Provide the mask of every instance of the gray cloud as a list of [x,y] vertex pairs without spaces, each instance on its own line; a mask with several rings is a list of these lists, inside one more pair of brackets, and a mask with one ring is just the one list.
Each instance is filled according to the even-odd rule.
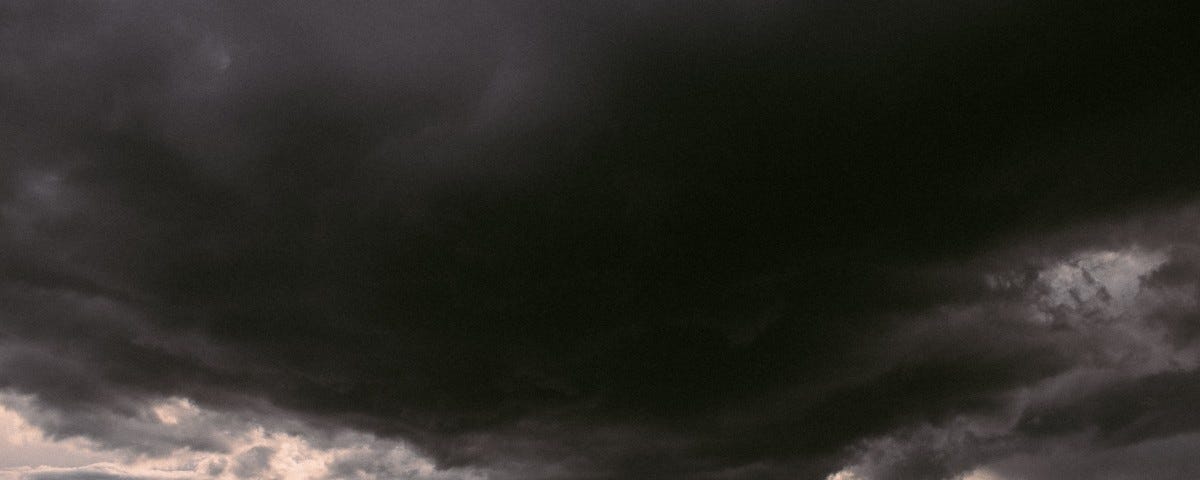
[[[733,2],[500,3],[297,2],[288,6],[182,2],[64,3],[11,1],[0,6],[0,353],[0,387],[15,394],[11,408],[54,440],[87,439],[98,450],[132,458],[216,455],[187,475],[256,476],[288,454],[273,442],[246,443],[245,423],[303,438],[304,445],[334,455],[321,464],[336,476],[442,475],[395,452],[401,440],[435,464],[503,478],[821,478],[833,472],[876,478],[953,477],[979,468],[1042,479],[1134,470],[1150,446],[1197,429],[1186,405],[1196,396],[1197,238],[1194,66],[1183,8],[979,3]],[[129,475],[90,467],[28,475]],[[359,448],[338,435],[350,430],[388,447]],[[1075,458],[1058,463],[1046,454],[1064,444],[1079,449]],[[172,407],[194,412],[168,421]]]

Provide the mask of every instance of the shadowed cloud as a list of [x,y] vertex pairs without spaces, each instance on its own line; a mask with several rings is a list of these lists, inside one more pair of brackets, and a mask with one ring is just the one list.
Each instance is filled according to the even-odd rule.
[[[107,467],[28,471],[23,478],[119,478],[137,473],[125,458],[166,459],[195,454],[221,456],[186,474],[270,478],[293,455],[277,442],[248,443],[233,433],[252,423],[320,450],[345,448],[319,466],[334,478],[388,478],[404,468],[393,450],[340,445],[339,432],[410,446],[424,476],[480,475],[494,478],[951,478],[957,476],[1085,472],[1109,448],[1138,465],[1146,444],[1195,433],[1197,287],[1197,65],[1190,51],[1195,12],[1180,3],[1062,2],[704,2],[266,2],[2,2],[0,26],[0,387],[12,393],[11,408],[54,441],[85,439],[115,462]],[[1043,454],[1065,444],[1081,450],[1071,463],[1055,463]]]

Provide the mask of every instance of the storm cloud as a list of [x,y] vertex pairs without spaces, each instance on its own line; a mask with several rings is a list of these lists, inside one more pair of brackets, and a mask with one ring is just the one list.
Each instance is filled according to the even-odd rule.
[[[92,2],[4,1],[0,5],[0,390],[25,461],[4,458],[0,473],[18,479],[112,478],[689,478],[940,479],[1193,478],[1200,392],[1200,222],[1196,12],[1182,2],[701,1],[693,2]],[[38,451],[73,451],[56,465]]]

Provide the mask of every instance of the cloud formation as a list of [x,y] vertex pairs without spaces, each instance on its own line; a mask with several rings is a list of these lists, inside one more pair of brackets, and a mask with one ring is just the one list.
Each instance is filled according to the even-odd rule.
[[[1112,2],[692,2],[294,2],[287,4],[116,2],[75,4],[13,0],[0,5],[0,376],[7,414],[44,441],[4,467],[12,478],[909,478],[1189,478],[1197,467],[1184,453],[1195,440],[1200,266],[1196,69],[1190,7],[1158,2],[1135,7]],[[74,451],[51,466],[37,449]]]
[[[5,430],[11,433],[3,440],[5,449],[19,452],[10,462],[22,459],[43,464],[0,467],[0,478],[16,480],[100,478],[123,479],[193,479],[200,478],[226,480],[255,479],[295,480],[308,479],[483,479],[483,473],[470,469],[440,469],[405,443],[351,431],[314,430],[305,425],[277,421],[278,416],[255,414],[269,422],[265,424],[242,413],[205,410],[186,400],[175,398],[155,402],[141,418],[112,416],[110,431],[65,437],[53,419],[46,419],[47,412],[39,411],[31,397],[7,397],[3,401],[16,409],[0,411]],[[151,427],[171,432],[175,439],[149,438],[146,444],[113,445],[113,437],[142,434]],[[38,450],[53,454],[36,459],[28,453]]]

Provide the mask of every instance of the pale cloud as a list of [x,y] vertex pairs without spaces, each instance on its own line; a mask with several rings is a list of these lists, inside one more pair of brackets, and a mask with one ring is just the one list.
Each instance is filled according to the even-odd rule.
[[829,475],[826,478],[826,480],[862,480],[862,478],[856,474],[850,469],[844,469]]
[[[11,473],[11,468],[53,464],[61,466],[80,466],[100,461],[104,456],[89,450],[84,442],[77,439],[56,441],[46,438],[41,430],[28,424],[19,414],[0,403],[0,472]],[[6,478],[0,473],[0,478]]]
[[985,468],[978,468],[961,476],[959,480],[1008,480],[1007,478],[1000,475]]
[[[24,418],[20,412],[29,410],[33,400],[28,396],[4,395],[0,403],[0,480],[40,480],[73,478],[238,480],[248,478],[272,480],[353,479],[369,480],[398,478],[451,480],[484,479],[484,473],[467,469],[438,469],[431,460],[420,455],[404,443],[354,431],[322,432],[295,421],[278,419],[272,423],[248,422],[239,414],[205,409],[184,398],[163,399],[147,407],[144,418],[125,419],[117,428],[145,429],[147,424],[156,424],[159,429],[174,429],[176,437],[205,436],[216,438],[180,443],[227,445],[226,450],[204,451],[183,446],[165,453],[143,452],[102,446],[81,437],[53,438]],[[209,424],[209,428],[196,428],[201,423]]]

